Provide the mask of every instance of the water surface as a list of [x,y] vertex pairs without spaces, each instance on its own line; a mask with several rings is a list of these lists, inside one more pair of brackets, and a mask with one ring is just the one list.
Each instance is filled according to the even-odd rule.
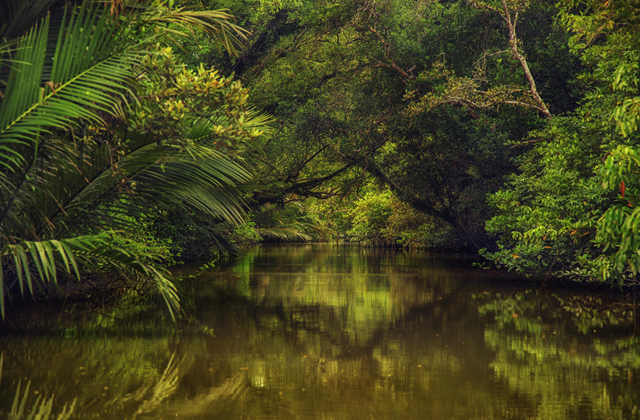
[[591,292],[546,288],[470,267],[468,260],[416,252],[396,252],[330,244],[259,246],[220,272],[211,270],[183,283],[195,301],[192,318],[176,324],[154,311],[123,319],[103,315],[47,332],[15,333],[1,337],[2,371],[0,386],[0,418],[39,412],[43,420],[63,418],[156,419],[180,418],[219,419],[640,419],[640,352],[633,297],[617,293]]

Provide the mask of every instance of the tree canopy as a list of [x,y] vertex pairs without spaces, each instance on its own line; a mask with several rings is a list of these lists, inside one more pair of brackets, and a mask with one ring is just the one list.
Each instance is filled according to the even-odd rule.
[[[247,156],[256,166],[258,189],[248,197],[254,208],[312,198],[335,201],[335,205],[316,205],[344,233],[367,230],[370,223],[381,225],[371,240],[390,226],[391,214],[383,217],[365,204],[373,195],[390,193],[425,216],[436,230],[454,232],[449,241],[471,250],[483,248],[482,255],[497,265],[530,274],[618,284],[635,284],[637,271],[635,176],[638,109],[638,7],[632,2],[564,2],[499,0],[483,2],[475,1],[420,2],[403,0],[353,1],[341,2],[231,2],[201,1],[202,5],[233,8],[250,33],[240,56],[201,55],[202,45],[186,45],[185,62],[205,60],[232,71],[251,88],[257,105],[275,118],[272,134],[263,138],[262,152],[252,151]],[[336,215],[355,206],[364,210],[347,222]],[[371,218],[358,225],[369,209]],[[390,242],[401,243],[401,232]]]

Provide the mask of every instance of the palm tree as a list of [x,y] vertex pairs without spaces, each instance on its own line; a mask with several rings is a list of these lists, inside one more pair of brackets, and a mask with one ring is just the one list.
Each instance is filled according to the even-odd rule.
[[178,292],[166,269],[118,239],[114,229],[124,229],[135,219],[165,205],[196,211],[221,221],[238,224],[244,216],[238,186],[251,178],[250,172],[230,157],[221,144],[233,147],[259,135],[266,120],[246,106],[246,91],[230,78],[223,78],[213,71],[190,72],[171,59],[170,49],[163,47],[170,37],[187,34],[193,28],[204,30],[215,38],[232,55],[244,32],[232,23],[232,17],[223,11],[172,10],[137,1],[83,2],[65,7],[54,0],[8,0],[0,8],[0,238],[0,312],[5,315],[5,297],[17,289],[23,295],[48,282],[56,285],[60,272],[80,279],[83,272],[108,269],[155,284],[174,316],[180,307]]

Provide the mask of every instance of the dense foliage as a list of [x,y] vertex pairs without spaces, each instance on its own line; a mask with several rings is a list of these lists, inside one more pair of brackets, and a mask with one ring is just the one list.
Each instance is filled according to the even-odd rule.
[[[470,250],[484,248],[483,255],[497,265],[529,274],[622,284],[634,283],[639,268],[636,202],[638,103],[638,6],[631,1],[601,3],[587,0],[566,2],[497,0],[487,1],[416,2],[407,0],[275,2],[201,0],[199,4],[209,7],[230,7],[251,33],[239,58],[218,55],[205,44],[185,45],[185,62],[197,63],[203,59],[234,72],[254,90],[256,103],[275,118],[273,134],[263,138],[262,153],[253,150],[245,156],[256,165],[259,189],[248,197],[254,209],[310,198],[334,200],[320,209],[339,233],[374,243],[438,247],[433,239],[444,236]],[[412,217],[388,200],[400,200],[431,219],[410,228],[417,240],[404,240],[401,233],[392,239],[390,219],[405,219],[408,227]]]
[[[460,241],[475,249],[492,242],[484,233],[483,223],[490,215],[485,202],[486,193],[498,190],[505,176],[517,169],[512,159],[522,151],[510,149],[506,139],[522,140],[530,129],[543,126],[521,65],[502,51],[510,43],[499,14],[464,2],[414,4],[410,1],[348,2],[207,2],[203,2],[206,7],[231,7],[251,32],[246,48],[237,60],[214,56],[206,45],[185,45],[185,61],[195,63],[204,58],[237,73],[252,89],[256,103],[276,119],[271,136],[263,137],[262,151],[246,155],[257,166],[259,189],[249,198],[254,208],[308,198],[346,197],[373,182],[387,186],[402,200],[424,214],[441,219],[441,231],[456,230]],[[559,51],[567,47],[556,38],[566,35],[553,24],[554,8],[541,3],[532,8],[521,26],[531,36],[525,46],[527,54],[551,59],[540,72],[545,78],[542,85],[562,85],[547,101],[562,112],[574,105],[561,78],[569,78],[576,62]]]
[[631,2],[606,3],[584,1],[562,4],[560,17],[564,25],[574,34],[570,42],[572,49],[584,62],[584,70],[575,82],[586,92],[579,107],[571,114],[555,117],[547,127],[530,135],[537,146],[522,159],[520,166],[521,174],[514,175],[506,188],[491,197],[490,202],[497,210],[497,215],[486,224],[490,232],[499,235],[501,251],[486,255],[500,266],[505,266],[525,272],[544,272],[547,276],[566,277],[575,280],[596,280],[619,284],[633,284],[638,282],[639,259],[637,206],[638,140],[638,59],[640,55],[638,6]]
[[128,277],[131,284],[146,283],[156,285],[173,314],[179,309],[179,292],[161,262],[167,255],[157,241],[138,231],[149,227],[162,211],[196,212],[215,222],[238,223],[244,214],[238,186],[251,178],[250,170],[231,157],[261,134],[259,128],[265,120],[247,106],[247,92],[238,82],[203,67],[193,72],[175,60],[167,43],[171,36],[188,34],[187,28],[199,28],[213,36],[232,53],[242,31],[231,23],[227,13],[172,9],[148,2],[113,2],[110,9],[90,2],[66,5],[55,1],[9,1],[2,5],[2,87],[0,112],[0,309],[4,316],[5,294],[32,292],[61,278],[93,279],[93,284],[116,278]]

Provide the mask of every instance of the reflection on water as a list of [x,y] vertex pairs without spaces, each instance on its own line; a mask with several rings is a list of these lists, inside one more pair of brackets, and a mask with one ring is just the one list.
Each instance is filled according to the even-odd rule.
[[222,272],[206,273],[186,286],[195,301],[195,318],[178,325],[146,318],[99,328],[88,322],[47,334],[13,334],[1,338],[0,418],[20,419],[39,412],[42,419],[83,418],[144,419],[190,418],[231,419],[640,419],[640,352],[633,297],[586,294],[575,295],[559,290],[536,289],[533,285],[491,280],[497,274],[469,268],[465,261],[419,253],[382,251],[327,244],[263,246],[250,251]]

